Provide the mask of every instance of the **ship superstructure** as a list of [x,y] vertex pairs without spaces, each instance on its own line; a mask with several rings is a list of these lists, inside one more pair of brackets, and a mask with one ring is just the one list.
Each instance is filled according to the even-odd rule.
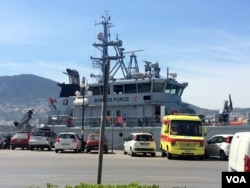
[[[191,114],[196,112],[190,108],[188,104],[182,102],[181,97],[188,83],[181,83],[176,80],[176,74],[171,74],[167,69],[167,76],[163,78],[160,74],[160,67],[158,62],[154,62],[144,61],[144,72],[140,72],[137,60],[136,52],[141,50],[126,52],[123,46],[123,42],[117,37],[113,42],[110,38],[110,29],[113,25],[110,21],[110,17],[107,15],[102,17],[102,21],[95,24],[103,26],[103,31],[97,34],[98,43],[92,44],[100,53],[99,57],[91,57],[92,62],[92,66],[101,70],[99,74],[89,75],[97,81],[94,83],[88,83],[84,76],[80,82],[78,71],[74,70],[66,69],[70,79],[70,84],[58,84],[62,88],[60,97],[66,100],[73,98],[73,104],[65,102],[68,108],[66,116],[70,115],[72,119],[71,126],[80,126],[84,118],[84,126],[88,127],[99,127],[101,119],[101,111],[104,87],[104,65],[107,60],[110,62],[106,119],[106,126],[125,126],[129,127],[152,126],[161,126],[161,116],[173,113],[186,113]],[[131,55],[127,66],[124,61],[125,54]],[[117,79],[117,75],[122,76]]]

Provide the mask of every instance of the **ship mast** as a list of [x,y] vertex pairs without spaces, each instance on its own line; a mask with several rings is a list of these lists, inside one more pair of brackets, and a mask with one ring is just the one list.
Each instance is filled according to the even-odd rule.
[[[97,39],[101,42],[99,43],[94,43],[93,46],[98,49],[101,53],[101,57],[92,57],[91,55],[92,64],[94,68],[100,68],[102,73],[98,75],[92,74],[89,76],[94,77],[97,79],[98,83],[103,83],[104,67],[105,61],[109,60],[111,64],[110,65],[109,80],[115,79],[115,75],[120,71],[123,75],[123,79],[131,79],[133,73],[138,73],[139,72],[139,68],[136,59],[135,55],[130,56],[133,57],[130,61],[128,69],[125,65],[124,60],[125,57],[124,54],[129,52],[124,52],[125,49],[122,46],[122,40],[120,40],[117,36],[115,41],[111,41],[110,38],[110,27],[114,26],[110,22],[110,18],[111,17],[106,14],[106,16],[102,16],[102,21],[98,23],[95,24],[98,25],[102,25],[103,27],[103,32],[99,32],[97,36]],[[134,59],[135,60],[135,64],[136,65],[132,66],[132,59]],[[112,52],[111,48],[113,48]],[[109,54],[114,53],[111,55]]]

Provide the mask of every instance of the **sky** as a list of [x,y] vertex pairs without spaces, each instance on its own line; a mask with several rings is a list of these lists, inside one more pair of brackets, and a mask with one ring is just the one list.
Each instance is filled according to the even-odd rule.
[[[109,15],[113,24],[111,31],[111,37],[114,41],[117,35],[123,41],[124,51],[144,50],[136,53],[141,72],[144,71],[144,60],[158,62],[161,68],[161,75],[166,76],[167,69],[177,74],[177,80],[181,82],[188,82],[188,86],[183,93],[182,100],[202,108],[217,110],[221,108],[223,101],[228,100],[229,94],[231,94],[234,108],[250,108],[250,89],[248,85],[250,80],[250,1],[246,0],[166,0],[128,0],[124,1],[108,0],[94,0],[88,1],[74,0],[0,0],[0,76],[10,76],[24,74],[32,74],[53,80],[62,83],[68,83],[68,76],[62,73],[68,68],[78,70],[80,77],[86,76],[91,83],[90,73],[96,71],[92,66],[91,56],[95,56],[98,50],[91,45],[97,41],[96,35],[103,29],[94,23],[101,21],[102,16]],[[125,57],[125,63],[129,62],[129,57]]]

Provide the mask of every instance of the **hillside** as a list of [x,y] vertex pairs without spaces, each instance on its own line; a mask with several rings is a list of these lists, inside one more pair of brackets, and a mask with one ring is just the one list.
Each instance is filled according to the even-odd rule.
[[55,98],[59,97],[60,88],[55,81],[54,81],[34,75],[28,74],[21,74],[23,75],[9,76],[1,76],[0,79],[0,120],[1,120],[0,124],[4,124],[5,121],[19,121],[27,111],[31,109],[35,109],[34,114],[38,116],[46,114],[49,109],[49,105],[48,100],[50,97]]
[[34,105],[34,102],[38,99],[43,99],[48,100],[49,97],[58,97],[60,91],[60,87],[58,86],[57,86],[56,82],[48,79],[33,75],[27,74],[21,74],[23,75],[9,76],[4,76],[0,77],[0,105],[4,105],[8,104],[15,105]]

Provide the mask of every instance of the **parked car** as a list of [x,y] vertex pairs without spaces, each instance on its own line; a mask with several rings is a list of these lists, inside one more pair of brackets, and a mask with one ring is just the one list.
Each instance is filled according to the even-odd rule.
[[51,130],[48,128],[43,128],[45,129],[41,129],[35,130],[35,131],[31,133],[29,141],[29,146],[30,150],[39,149],[44,150],[42,149],[46,148],[50,151],[51,149],[55,147],[55,141],[57,137],[56,133],[55,133]]
[[250,172],[250,132],[236,132],[232,140],[230,148],[230,152],[228,164],[228,171],[231,172]]
[[155,157],[156,153],[156,144],[152,134],[150,133],[130,133],[124,140],[124,149],[123,153],[126,154],[130,154],[131,156],[135,156],[135,155],[140,153],[146,156],[146,154],[150,154],[153,157]]
[[28,132],[16,132],[12,138],[11,136],[10,143],[10,149],[15,150],[15,148],[29,149],[29,142],[30,134],[32,133]]
[[57,136],[55,144],[55,152],[58,153],[59,151],[63,152],[65,150],[72,150],[76,152],[81,152],[81,147],[82,143],[80,138],[79,137],[77,133],[71,132],[62,132]]
[[228,159],[230,147],[233,136],[233,134],[220,134],[210,137],[207,141],[205,147],[205,156],[208,157],[218,157],[222,160],[226,160]]
[[[90,151],[93,150],[99,150],[99,144],[100,134],[94,133],[90,133],[92,134],[89,134],[87,139],[86,142],[85,149],[86,147],[86,153],[92,152]],[[106,153],[108,153],[108,140],[107,140],[105,135],[104,134],[103,147],[103,151]]]

